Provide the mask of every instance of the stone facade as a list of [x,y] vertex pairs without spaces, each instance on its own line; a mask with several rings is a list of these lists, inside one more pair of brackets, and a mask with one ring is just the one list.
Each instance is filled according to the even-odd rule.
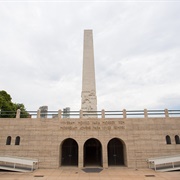
[[[85,143],[90,139],[94,139],[100,141],[101,148],[98,156],[101,156],[101,162],[100,166],[106,168],[110,166],[108,159],[108,142],[114,138],[118,139],[122,145],[123,157],[123,165],[132,168],[143,168],[147,167],[146,159],[152,157],[165,156],[179,154],[180,150],[180,144],[176,144],[175,139],[176,135],[180,136],[180,117],[138,118],[104,118],[82,118],[68,119],[58,118],[54,119],[40,118],[17,118],[11,119],[5,118],[1,118],[0,135],[0,156],[13,156],[39,159],[39,168],[58,168],[62,166],[62,158],[63,144],[68,138],[75,140],[78,150],[77,154],[78,160],[76,166],[81,168],[85,166]],[[171,139],[171,144],[167,144],[166,136],[169,135]],[[17,137],[21,138],[20,139],[19,145],[14,145]],[[11,137],[10,145],[6,145],[8,137]]]
[[[84,38],[83,57],[83,67],[82,86],[82,91],[81,98],[82,96],[81,103],[81,109],[84,111],[97,111],[97,101],[96,92],[95,75],[94,58],[93,39],[93,35],[92,30],[85,30],[84,33]],[[92,117],[92,115],[88,115],[88,117]]]

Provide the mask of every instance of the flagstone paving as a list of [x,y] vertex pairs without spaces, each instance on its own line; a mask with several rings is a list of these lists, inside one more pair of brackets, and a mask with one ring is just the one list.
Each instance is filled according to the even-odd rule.
[[155,172],[154,170],[148,169],[138,169],[138,170],[126,168],[121,168],[113,167],[105,169],[104,169],[100,172],[85,172],[81,169],[72,167],[62,167],[64,168],[54,169],[39,169],[33,172],[24,173],[16,172],[0,171],[0,180],[180,180],[180,171],[168,172]]

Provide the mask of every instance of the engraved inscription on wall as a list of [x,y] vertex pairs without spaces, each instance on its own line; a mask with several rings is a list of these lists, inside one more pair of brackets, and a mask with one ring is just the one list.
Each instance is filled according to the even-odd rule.
[[60,130],[93,130],[97,131],[102,130],[124,130],[125,128],[125,122],[123,121],[103,121],[99,120],[95,121],[89,120],[91,121],[71,121],[65,120],[67,121],[62,121],[60,125]]

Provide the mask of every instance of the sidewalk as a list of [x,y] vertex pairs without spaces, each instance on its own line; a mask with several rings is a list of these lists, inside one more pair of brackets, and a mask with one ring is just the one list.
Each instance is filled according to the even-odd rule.
[[12,172],[4,171],[0,171],[0,180],[180,180],[180,171],[168,172],[155,172],[154,170],[148,169],[140,169],[138,170],[126,168],[121,168],[113,167],[106,169],[104,169],[100,172],[93,172],[95,173],[89,172],[90,173],[85,172],[81,169],[76,168],[72,167],[62,167],[64,168],[54,169],[39,169],[33,172],[27,173]]

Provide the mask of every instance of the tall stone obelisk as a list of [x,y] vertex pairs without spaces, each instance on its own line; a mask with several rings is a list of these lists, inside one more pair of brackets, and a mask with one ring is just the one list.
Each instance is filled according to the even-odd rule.
[[[97,111],[97,103],[96,90],[95,75],[94,58],[93,39],[93,34],[92,30],[84,30],[84,38],[83,57],[83,71],[82,84],[81,105],[81,109],[84,111]],[[94,117],[97,115],[87,115],[87,117]]]

